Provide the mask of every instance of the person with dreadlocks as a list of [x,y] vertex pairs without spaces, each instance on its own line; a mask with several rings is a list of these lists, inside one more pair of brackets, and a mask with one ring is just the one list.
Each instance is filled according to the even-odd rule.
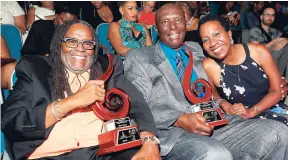
[[122,62],[121,58],[117,54],[113,59],[114,71],[106,84],[108,88],[119,88],[125,91],[129,95],[131,108],[128,116],[136,121],[139,127],[140,137],[148,141],[143,142],[142,147],[131,148],[126,150],[101,156],[95,155],[99,148],[98,143],[98,135],[101,134],[101,128],[103,123],[93,112],[88,106],[96,101],[103,102],[105,94],[104,81],[95,79],[104,73],[108,62],[105,58],[97,54],[98,50],[98,43],[93,27],[84,21],[78,20],[68,21],[56,29],[50,46],[51,56],[42,56],[38,55],[28,56],[24,56],[18,63],[16,67],[16,72],[18,79],[11,93],[2,107],[2,123],[1,127],[6,139],[6,149],[9,155],[13,159],[79,159],[83,160],[88,159],[94,159],[98,160],[107,159],[155,159],[160,159],[158,146],[151,137],[155,137],[156,129],[152,114],[142,95],[124,76]]

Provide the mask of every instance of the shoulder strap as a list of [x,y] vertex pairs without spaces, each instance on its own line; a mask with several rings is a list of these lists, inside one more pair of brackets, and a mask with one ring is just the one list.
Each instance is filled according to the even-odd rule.
[[272,39],[270,35],[262,28],[261,23],[259,27],[262,33],[262,36],[264,34],[267,39],[266,43],[268,43],[272,41]]
[[250,51],[248,47],[247,43],[242,43],[243,47],[244,47],[245,53],[247,57],[250,57]]

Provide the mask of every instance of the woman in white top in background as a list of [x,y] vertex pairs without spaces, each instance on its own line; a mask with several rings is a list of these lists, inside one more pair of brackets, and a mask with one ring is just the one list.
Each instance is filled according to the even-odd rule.
[[26,31],[25,20],[25,14],[23,10],[20,6],[16,1],[1,1],[0,14],[0,23],[3,24],[8,24],[15,25],[20,31],[23,35]]
[[27,16],[27,20],[26,27],[29,29],[33,23],[33,22],[41,19],[44,20],[53,20],[55,17],[54,2],[52,1],[41,1],[40,4],[41,4],[40,6],[36,5],[34,5],[31,7],[29,9]]

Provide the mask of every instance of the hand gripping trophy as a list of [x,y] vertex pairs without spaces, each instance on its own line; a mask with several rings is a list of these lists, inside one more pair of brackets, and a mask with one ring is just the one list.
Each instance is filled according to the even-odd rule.
[[220,108],[215,108],[213,107],[211,99],[212,95],[212,91],[210,86],[208,82],[204,79],[200,78],[194,81],[192,87],[190,83],[192,75],[193,67],[193,56],[191,51],[188,46],[184,45],[188,49],[189,59],[188,64],[184,74],[183,87],[186,98],[193,104],[190,108],[191,112],[194,113],[196,112],[200,114],[205,118],[207,123],[211,126],[217,126],[221,125],[228,124],[227,120],[223,118],[223,116],[222,112]]
[[[138,146],[142,144],[137,127],[138,126],[132,126],[129,117],[126,117],[129,111],[130,105],[130,101],[129,97],[125,92],[121,90],[116,88],[112,88],[106,93],[105,98],[105,103],[104,105],[96,101],[91,107],[93,111],[97,116],[101,120],[105,121],[103,125],[104,133],[98,136],[99,146],[99,150],[96,155],[101,155],[119,151]],[[106,81],[111,75],[113,71],[113,57],[105,47],[101,46],[106,52],[109,62],[108,67],[104,74],[97,79]]]

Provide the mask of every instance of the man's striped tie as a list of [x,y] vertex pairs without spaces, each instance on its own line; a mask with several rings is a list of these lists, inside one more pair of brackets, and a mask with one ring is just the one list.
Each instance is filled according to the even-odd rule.
[[183,83],[183,78],[186,66],[185,65],[181,55],[178,51],[176,57],[176,64],[177,76],[179,80],[181,83],[182,85]]

